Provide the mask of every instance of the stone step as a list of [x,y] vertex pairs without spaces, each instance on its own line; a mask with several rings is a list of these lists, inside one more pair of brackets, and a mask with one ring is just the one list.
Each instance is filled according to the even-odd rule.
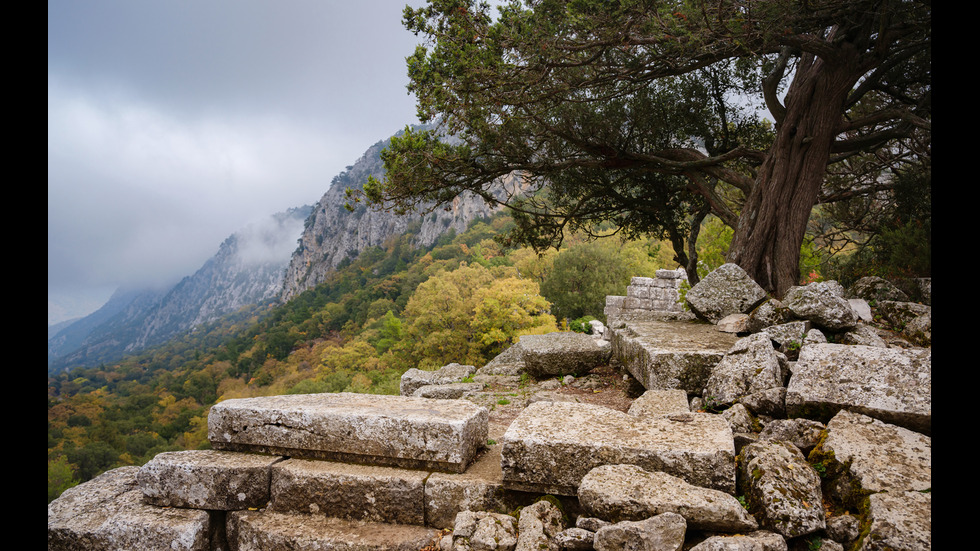
[[681,389],[692,395],[701,395],[713,368],[738,339],[735,335],[718,331],[714,325],[701,322],[687,321],[633,321],[615,329],[612,340],[612,354],[646,389],[655,390]]
[[282,513],[307,513],[361,521],[425,525],[424,484],[429,473],[424,471],[299,459],[290,459],[272,466],[270,511]]
[[292,457],[446,472],[462,472],[486,443],[488,428],[488,410],[465,400],[446,400],[399,396],[346,393],[317,394],[276,396],[227,400],[212,406],[208,420],[209,439],[213,449],[271,454]]
[[662,416],[638,417],[598,405],[568,402],[536,402],[531,404],[513,421],[503,437],[501,463],[504,488],[515,490],[574,496],[583,477],[592,469],[601,465],[630,464],[652,471],[662,471],[680,478],[693,485],[735,493],[735,452],[733,436],[729,423],[720,415],[704,413],[681,413]]
[[441,535],[441,530],[414,525],[404,525],[347,520],[320,515],[266,511],[238,511],[227,513],[227,538],[231,548],[240,551],[266,551],[278,549],[288,549],[292,551],[320,551],[328,549],[332,551],[417,551],[427,547],[436,549]]
[[91,480],[68,489],[48,506],[48,551],[68,551],[82,549],[104,550],[169,549],[176,551],[208,551],[212,549],[211,542],[219,539],[223,523],[213,521],[213,513],[204,510],[160,507],[144,503],[137,481],[138,467],[130,466],[111,470]]
[[137,478],[145,503],[161,506],[192,508],[210,510],[236,510],[265,507],[270,499],[271,466],[282,460],[283,457],[213,450],[189,450],[187,451],[161,452],[140,468]]

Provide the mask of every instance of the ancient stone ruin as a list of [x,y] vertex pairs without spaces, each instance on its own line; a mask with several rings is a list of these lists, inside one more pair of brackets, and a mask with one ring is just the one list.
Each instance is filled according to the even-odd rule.
[[890,283],[864,280],[849,291],[830,281],[793,288],[781,302],[767,297],[736,266],[726,265],[686,292],[687,312],[677,302],[680,285],[668,270],[654,278],[635,278],[622,301],[609,296],[606,323],[592,335],[565,333],[525,337],[484,367],[451,364],[436,371],[409,370],[403,377],[400,397],[338,393],[226,400],[211,408],[208,423],[211,450],[161,453],[144,466],[115,469],[65,492],[48,507],[48,550],[288,550],[523,551],[888,549],[931,550],[931,299],[882,294]]

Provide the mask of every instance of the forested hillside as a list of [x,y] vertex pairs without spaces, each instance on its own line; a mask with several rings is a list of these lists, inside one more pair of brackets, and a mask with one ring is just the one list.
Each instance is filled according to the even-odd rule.
[[[77,369],[48,378],[49,500],[66,487],[120,465],[140,465],[161,451],[207,447],[206,423],[209,406],[222,399],[273,394],[346,391],[397,394],[400,375],[410,367],[435,368],[453,362],[482,365],[506,348],[518,335],[555,331],[562,325],[557,313],[568,319],[589,315],[600,318],[606,294],[623,294],[631,276],[670,264],[671,248],[654,240],[633,241],[625,246],[615,239],[589,243],[573,238],[561,252],[538,255],[530,249],[507,247],[494,238],[509,229],[512,219],[502,214],[473,223],[462,235],[451,231],[427,249],[412,246],[416,227],[343,263],[324,283],[281,306],[246,309],[158,347],[115,363]],[[581,271],[580,264],[598,264],[622,266],[621,270]]]

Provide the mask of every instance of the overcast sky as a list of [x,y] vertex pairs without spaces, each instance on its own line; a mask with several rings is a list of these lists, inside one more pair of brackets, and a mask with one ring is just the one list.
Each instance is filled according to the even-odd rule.
[[118,286],[170,284],[197,270],[229,235],[253,221],[288,208],[318,202],[334,176],[353,163],[371,145],[416,121],[414,97],[408,94],[405,61],[419,39],[401,26],[404,5],[420,6],[424,0],[85,0],[48,0],[48,252],[49,324],[52,320],[52,301],[94,290],[105,298]]

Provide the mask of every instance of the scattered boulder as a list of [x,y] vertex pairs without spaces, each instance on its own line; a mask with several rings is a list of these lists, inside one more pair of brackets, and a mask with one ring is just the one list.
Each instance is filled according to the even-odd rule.
[[714,323],[731,314],[749,313],[767,298],[766,292],[741,268],[735,264],[728,263],[709,273],[686,293],[685,299],[692,312],[700,318]]
[[520,338],[526,372],[536,378],[547,378],[553,376],[569,374],[577,375],[586,373],[596,367],[608,363],[610,350],[600,345],[590,335],[568,331],[536,335],[525,335]]
[[740,487],[746,498],[748,509],[763,527],[790,538],[813,533],[824,529],[825,523],[820,477],[795,446],[786,442],[760,441],[746,446],[742,449],[739,463],[741,467]]
[[786,416],[785,402],[786,392],[786,388],[782,387],[768,389],[758,392],[748,394],[739,398],[739,403],[743,404],[749,411],[756,415],[763,415],[774,418],[781,418]]
[[824,433],[826,426],[821,422],[800,418],[792,419],[775,419],[767,423],[759,435],[759,441],[782,441],[791,443],[795,446],[806,456],[816,447]]
[[466,395],[478,392],[484,388],[484,383],[453,383],[443,384],[425,385],[418,388],[412,393],[412,396],[425,398],[444,399],[459,399]]
[[517,545],[517,520],[513,516],[497,513],[478,511],[462,511],[456,517],[452,535],[452,551],[513,551]]
[[649,321],[628,323],[616,331],[612,340],[613,355],[634,378],[647,389],[658,389],[662,390],[681,389],[692,395],[700,395],[714,367],[732,347],[738,339],[735,335],[716,331],[713,326],[702,322],[679,321],[675,322]]
[[859,298],[848,298],[848,303],[861,322],[873,322],[873,315],[870,306],[866,300]]
[[886,342],[872,327],[860,322],[855,328],[840,335],[837,341],[842,344],[871,346],[885,348],[889,346]]
[[543,499],[521,509],[517,524],[518,534],[516,551],[541,551],[548,550],[555,551],[559,548],[555,539],[558,534],[565,529],[562,512],[557,506],[547,499]]
[[746,534],[728,535],[714,535],[692,547],[689,551],[787,551],[787,546],[785,538],[779,534],[765,530],[758,530]]
[[687,393],[679,389],[672,390],[647,390],[631,404],[627,412],[630,415],[639,417],[662,416],[678,413],[691,412],[687,399]]
[[904,302],[909,300],[908,295],[902,291],[894,284],[878,276],[867,276],[860,279],[852,285],[848,291],[848,297],[863,299],[869,302],[878,303],[882,301],[900,301]]
[[766,333],[759,333],[739,339],[712,370],[704,388],[703,394],[706,399],[710,397],[720,404],[727,405],[733,404],[742,396],[772,388],[783,387],[788,373],[783,367],[772,345],[770,336]]
[[921,346],[931,346],[931,310],[914,318],[906,324],[903,333],[911,340],[915,343]]
[[442,471],[462,472],[487,442],[488,410],[468,401],[350,393],[320,393],[287,395],[224,400],[211,407],[208,417],[208,437],[213,449],[272,454],[301,458],[412,468],[429,468]]
[[427,371],[414,368],[410,368],[401,376],[400,385],[400,395],[405,396],[413,396],[416,390],[426,385],[439,385],[455,383],[459,383],[476,373],[476,367],[468,365],[463,365],[456,363],[452,363],[433,371]]
[[850,305],[843,295],[844,291],[838,283],[833,281],[814,282],[804,286],[791,287],[786,293],[782,300],[795,317],[808,320],[817,326],[833,332],[846,331],[856,326],[858,319]]
[[750,312],[747,324],[747,329],[749,332],[756,333],[768,327],[778,325],[792,321],[792,314],[786,306],[780,301],[776,299],[768,299]]
[[683,517],[677,514],[668,512],[639,521],[624,521],[601,528],[595,535],[595,551],[680,551],[683,545],[687,527]]
[[578,499],[587,514],[614,522],[642,520],[666,512],[676,513],[684,517],[688,528],[692,529],[725,532],[751,531],[758,528],[758,524],[733,495],[720,491],[691,485],[681,479],[659,471],[647,471],[635,465],[604,465],[591,470],[583,479],[578,490]]
[[749,322],[749,318],[748,314],[740,313],[736,313],[723,317],[716,325],[716,329],[723,332],[739,334],[748,332]]
[[772,325],[761,330],[761,332],[766,335],[777,344],[785,354],[785,349],[796,347],[794,348],[799,349],[802,345],[806,335],[811,329],[811,325],[809,321],[803,320],[794,321]]
[[595,536],[594,532],[582,528],[572,527],[562,531],[555,536],[554,541],[560,550],[565,551],[591,551],[594,547],[594,540]]

